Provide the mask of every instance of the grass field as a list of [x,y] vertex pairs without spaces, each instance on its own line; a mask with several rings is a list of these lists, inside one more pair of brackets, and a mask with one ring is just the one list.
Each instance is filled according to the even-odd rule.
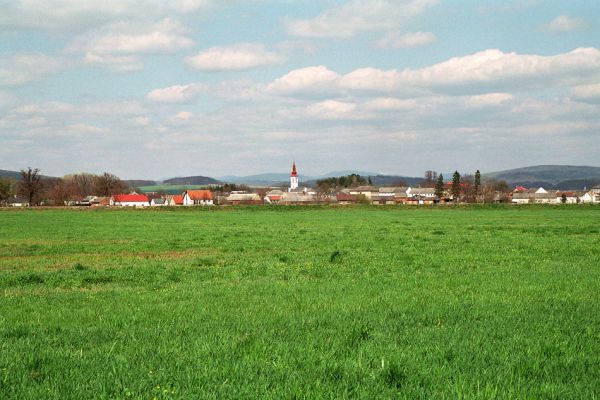
[[142,399],[253,398],[458,399],[462,398],[569,399],[595,399],[600,398],[600,207],[557,207],[446,208],[422,209],[397,207],[317,208],[255,208],[151,210],[54,210],[0,211],[0,399],[27,399],[138,398]]

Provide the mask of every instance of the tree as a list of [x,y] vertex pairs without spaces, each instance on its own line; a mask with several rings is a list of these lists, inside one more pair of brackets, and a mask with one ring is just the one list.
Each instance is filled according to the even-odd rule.
[[29,166],[26,170],[20,169],[21,179],[19,183],[19,192],[23,195],[27,197],[30,205],[37,204],[37,198],[41,190],[43,185],[39,174],[40,170],[37,168],[33,169]]
[[436,171],[431,170],[427,170],[424,175],[425,177],[425,182],[423,183],[425,187],[432,187],[438,176]]
[[481,186],[481,174],[479,170],[478,169],[475,173],[474,180],[474,189],[476,200],[476,202],[479,195]]
[[107,172],[105,172],[101,175],[95,176],[93,180],[94,194],[100,196],[104,196],[108,197],[117,194],[122,193],[127,190],[127,185],[117,176]]
[[437,198],[441,200],[443,198],[444,194],[444,184],[443,175],[440,173],[437,179],[435,187],[435,194]]
[[459,201],[460,191],[460,174],[456,170],[453,175],[452,182],[451,191],[454,201],[457,202]]
[[9,178],[0,178],[0,204],[5,204],[12,195],[14,195],[15,187],[15,182],[13,179]]
[[461,197],[461,201],[469,203],[473,201],[475,197],[474,194],[474,179],[473,175],[462,175],[460,178],[460,190],[462,195]]
[[567,201],[567,198],[566,193],[563,192],[561,198],[562,205],[563,203],[564,205]]

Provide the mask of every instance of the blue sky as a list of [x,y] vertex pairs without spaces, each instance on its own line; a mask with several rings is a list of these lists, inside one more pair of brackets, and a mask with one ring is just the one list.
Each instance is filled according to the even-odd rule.
[[419,176],[426,170],[490,171],[537,164],[599,165],[600,95],[600,3],[596,1],[559,1],[315,0],[200,0],[0,1],[0,159],[0,169],[39,167],[46,175],[110,171],[124,178],[159,178],[188,175],[240,175],[287,170],[294,158],[302,175],[321,174],[332,170],[353,169]]

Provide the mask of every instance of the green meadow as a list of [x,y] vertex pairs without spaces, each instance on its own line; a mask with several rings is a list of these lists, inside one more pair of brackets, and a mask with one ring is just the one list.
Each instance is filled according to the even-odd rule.
[[0,399],[260,399],[397,399],[598,399],[600,395],[600,206],[423,208],[397,207],[249,207],[134,210],[0,210]]

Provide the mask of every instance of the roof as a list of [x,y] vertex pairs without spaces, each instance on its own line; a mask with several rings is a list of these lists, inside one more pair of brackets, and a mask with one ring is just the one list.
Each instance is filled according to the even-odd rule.
[[148,203],[149,201],[148,197],[146,195],[140,194],[119,194],[113,196],[113,200],[116,202],[120,203],[127,202],[144,202]]
[[380,188],[379,189],[379,193],[395,193],[393,194],[401,193],[405,194],[408,189],[408,187],[382,187]]
[[294,160],[291,174],[292,177],[297,177],[297,173],[295,161]]
[[341,192],[336,195],[337,201],[356,201],[357,199],[357,197],[358,196]]
[[314,197],[310,195],[307,195],[303,193],[290,192],[286,192],[283,196],[283,201],[286,202],[310,202],[314,201]]
[[435,193],[435,188],[411,188],[411,195],[425,195],[429,194],[430,195],[434,195]]
[[182,205],[183,203],[183,196],[181,195],[174,195],[172,198],[175,204],[178,205]]
[[213,199],[212,194],[210,190],[189,190],[185,192],[189,197],[192,200],[211,200]]
[[355,188],[354,187],[353,191],[362,192],[379,192],[379,189],[373,186],[359,186]]
[[166,200],[167,199],[161,198],[154,198],[156,199],[152,199],[152,201],[154,204],[158,204],[160,205],[165,204]]
[[260,201],[261,199],[259,195],[255,193],[234,193],[232,194],[231,194],[227,197],[227,201]]
[[27,197],[19,195],[15,195],[8,198],[7,202],[10,204],[17,204],[28,203],[29,201]]

